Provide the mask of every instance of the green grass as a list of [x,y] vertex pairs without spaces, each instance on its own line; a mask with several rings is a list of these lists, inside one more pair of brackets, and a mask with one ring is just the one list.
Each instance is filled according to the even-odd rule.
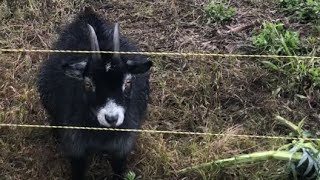
[[134,172],[130,171],[127,173],[127,177],[126,175],[125,180],[135,180],[136,178],[136,174]]
[[319,22],[320,18],[320,1],[316,0],[280,0],[280,7],[286,14],[290,16],[291,19],[298,20],[302,22]]
[[[261,31],[257,35],[253,36],[253,45],[261,51],[269,54],[280,55],[293,56],[300,55],[304,55],[302,49],[302,44],[300,40],[300,37],[298,32],[288,30],[282,23],[276,23],[264,22]],[[265,66],[269,69],[273,71],[279,72],[285,75],[289,81],[290,88],[298,87],[304,85],[304,83],[309,83],[308,88],[313,87],[318,87],[320,84],[320,70],[318,66],[320,60],[316,59],[306,59],[294,57],[290,58],[276,58],[268,60],[262,61]],[[312,52],[306,55],[312,56],[314,54]]]
[[236,10],[236,9],[232,7],[223,1],[220,1],[212,0],[205,6],[204,10],[205,10],[208,21],[208,23],[224,23],[230,21],[235,16]]
[[261,32],[257,35],[253,37],[253,45],[260,49],[262,52],[266,52],[270,54],[281,55],[295,55],[295,51],[296,53],[300,48],[300,44],[299,33],[285,29],[284,24],[280,23],[276,23],[264,22],[262,28]]

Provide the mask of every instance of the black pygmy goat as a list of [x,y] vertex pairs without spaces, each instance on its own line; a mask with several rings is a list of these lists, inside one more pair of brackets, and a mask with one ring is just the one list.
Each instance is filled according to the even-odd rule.
[[[147,110],[147,103],[149,95],[149,71],[153,63],[145,57],[140,55],[127,55],[98,53],[90,54],[58,53],[50,55],[48,60],[42,64],[38,78],[38,89],[42,103],[50,117],[50,125],[57,125],[79,126],[96,127],[112,127],[137,129],[141,127],[142,122]],[[126,170],[127,158],[131,151],[134,145],[136,137],[133,132],[122,132],[64,129],[56,129],[54,132],[61,146],[62,151],[70,161],[72,173],[72,179],[77,180],[85,179],[86,170],[90,162],[90,156],[94,153],[107,153],[110,157],[110,161],[114,174],[115,179],[122,177]],[[114,26],[105,21],[95,12],[90,8],[85,8],[75,19],[72,23],[67,26],[60,36],[58,40],[54,45],[55,49],[69,50],[118,51],[139,51],[136,47],[125,38],[120,36],[118,22]]]

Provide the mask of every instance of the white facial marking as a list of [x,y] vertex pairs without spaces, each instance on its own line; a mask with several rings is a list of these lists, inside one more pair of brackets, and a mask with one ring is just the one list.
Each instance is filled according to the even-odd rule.
[[129,84],[132,78],[132,75],[130,74],[126,74],[124,78],[123,84],[122,87],[123,92],[124,91],[127,85],[128,82]]
[[115,127],[120,126],[123,122],[124,121],[125,109],[121,106],[117,104],[116,104],[114,100],[108,100],[105,106],[99,109],[97,113],[97,118],[100,124],[107,127],[110,127],[111,125],[106,118],[107,117],[117,117]]
[[111,63],[107,63],[105,67],[106,67],[106,72],[108,72],[111,68]]

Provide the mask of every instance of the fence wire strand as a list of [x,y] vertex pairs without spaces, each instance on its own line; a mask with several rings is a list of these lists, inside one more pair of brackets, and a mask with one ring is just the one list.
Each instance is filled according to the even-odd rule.
[[268,139],[272,139],[291,140],[300,140],[315,141],[319,141],[320,143],[320,139],[314,138],[300,138],[296,137],[280,136],[269,136],[259,135],[233,134],[221,133],[199,132],[177,131],[154,130],[148,129],[133,129],[111,128],[104,128],[94,127],[72,126],[60,126],[42,125],[20,124],[6,124],[2,123],[1,125],[0,123],[0,128],[3,127],[11,127],[15,128],[19,127],[24,128],[37,128],[58,129],[64,129],[85,130],[107,131],[129,132],[146,133],[161,134],[165,134],[184,135],[188,135],[209,136],[224,137],[228,136],[240,138],[249,138]]
[[230,54],[208,53],[186,52],[145,52],[147,51],[142,52],[120,51],[91,51],[69,50],[62,50],[40,49],[6,49],[0,48],[0,52],[3,53],[14,53],[21,52],[42,53],[81,53],[88,54],[93,53],[112,54],[116,54],[147,55],[168,56],[197,56],[218,57],[234,57],[261,58],[289,58],[310,59],[320,59],[320,57],[314,56],[295,56],[273,55],[264,55],[242,54]]

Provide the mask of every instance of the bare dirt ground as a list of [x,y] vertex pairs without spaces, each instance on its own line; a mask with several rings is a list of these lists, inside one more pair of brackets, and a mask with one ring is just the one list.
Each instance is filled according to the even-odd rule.
[[[259,65],[260,58],[175,57],[163,56],[151,56],[156,66],[152,70],[152,91],[149,114],[143,129],[175,130],[220,133],[266,135],[288,135],[289,131],[275,121],[274,115],[279,114],[297,123],[306,116],[306,128],[317,134],[319,122],[319,93],[315,90],[306,92],[310,99],[300,99],[293,95],[272,95],[273,90],[287,82],[280,75],[268,72]],[[123,34],[138,42],[143,51],[206,51],[224,53],[255,53],[250,38],[254,32],[258,31],[263,20],[286,20],[285,16],[275,11],[276,5],[271,1],[247,0],[230,2],[237,9],[236,16],[229,24],[223,25],[206,24],[203,7],[208,2],[204,0],[177,0],[149,1],[143,0],[103,1],[45,0],[41,1],[33,0],[25,1],[0,1],[0,48],[49,49],[62,25],[70,22],[76,13],[86,5],[90,5],[112,22],[119,20]],[[276,149],[286,142],[279,140],[267,140],[248,138],[220,137],[202,137],[181,135],[143,134],[140,138],[129,165],[130,169],[143,179],[285,179],[287,175],[284,162],[270,161],[242,166],[235,166],[201,171],[182,175],[175,173],[176,170],[217,159],[231,157],[237,154]],[[69,168],[57,149],[49,131],[41,129],[0,128],[0,179],[8,180],[37,179],[67,179]],[[0,123],[46,124],[46,115],[39,101],[35,86],[35,79],[39,64],[48,55],[35,53],[0,53]],[[95,157],[88,176],[92,179],[101,179],[109,173],[109,165],[103,157]],[[292,28],[301,32],[305,36],[311,34],[310,25],[293,24],[288,23]]]

